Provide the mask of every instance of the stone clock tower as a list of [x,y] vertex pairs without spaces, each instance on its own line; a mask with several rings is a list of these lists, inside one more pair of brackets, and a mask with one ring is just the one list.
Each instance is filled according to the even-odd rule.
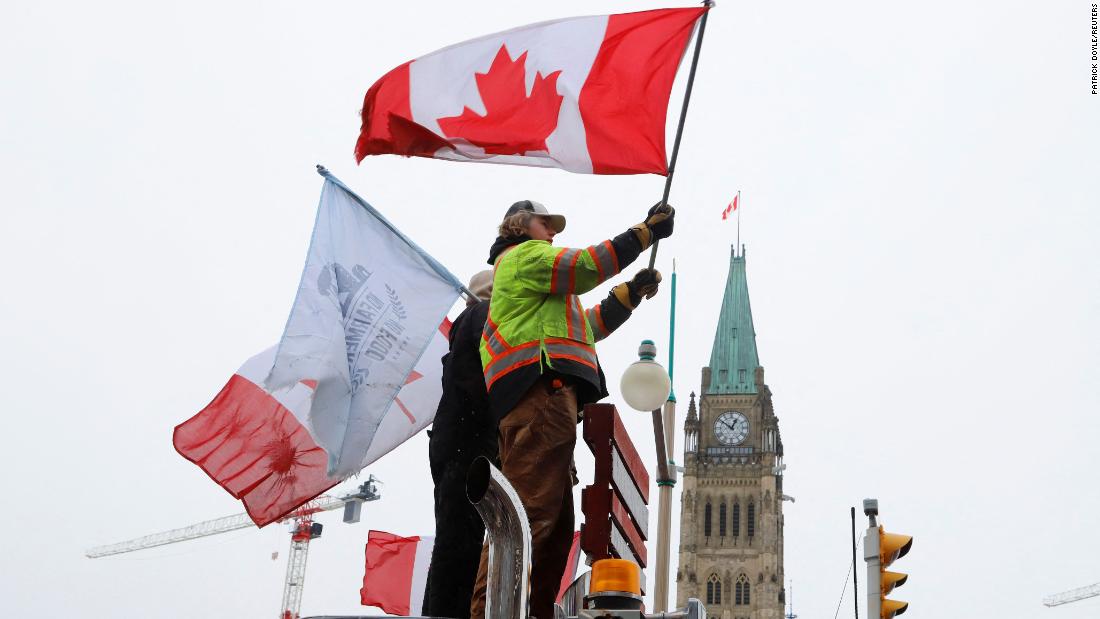
[[782,491],[783,449],[770,391],[764,380],[764,369],[759,364],[746,278],[744,250],[739,256],[731,250],[730,267],[708,368],[703,368],[698,406],[693,392],[685,424],[685,448],[680,530],[679,566],[677,572],[677,607],[683,608],[689,596],[703,601],[710,616],[725,619],[781,619],[784,615],[785,592],[784,587]]

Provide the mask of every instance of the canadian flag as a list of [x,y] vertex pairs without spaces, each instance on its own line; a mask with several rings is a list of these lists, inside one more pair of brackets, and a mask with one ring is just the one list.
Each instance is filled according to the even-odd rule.
[[611,174],[666,173],[665,124],[672,83],[696,22],[709,8],[701,7],[563,19],[526,26],[453,45],[396,67],[376,82],[366,94],[362,110],[362,127],[355,151],[358,162],[368,155],[389,154],[560,168],[579,173]]
[[737,210],[738,206],[739,198],[739,192],[727,206],[724,210],[722,214],[722,219],[726,220],[731,213]]
[[[210,403],[196,415],[174,429],[173,444],[180,455],[197,465],[235,498],[242,501],[248,514],[259,527],[274,522],[337,484],[342,479],[326,475],[328,455],[315,441],[306,426],[315,386],[305,381],[286,388],[268,392],[262,385],[275,359],[276,348],[272,347],[246,361]],[[445,321],[394,401],[397,409],[383,419],[372,449],[372,459],[378,459],[432,422],[441,393],[442,357],[447,351],[450,322]]]
[[362,605],[378,607],[389,614],[400,616],[414,616],[421,613],[428,572],[433,550],[434,536],[403,537],[387,532],[370,530],[365,550],[366,562],[363,584],[360,592]]

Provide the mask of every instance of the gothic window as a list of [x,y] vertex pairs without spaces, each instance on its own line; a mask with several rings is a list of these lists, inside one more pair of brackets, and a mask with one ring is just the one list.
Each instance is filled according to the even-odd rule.
[[751,499],[747,507],[747,535],[750,539],[755,535],[755,503]]
[[694,453],[697,449],[697,431],[693,428],[687,428],[685,431],[685,453]]
[[724,537],[726,536],[727,520],[726,521],[727,515],[726,504],[723,499],[719,507],[719,536]]
[[740,383],[745,383],[746,381],[746,371],[745,369],[742,369],[738,370],[738,378]]
[[712,516],[712,508],[709,499],[705,506],[704,515],[704,534],[707,538],[711,535],[712,525],[711,526]]
[[706,586],[706,604],[722,605],[722,584],[717,574],[712,574],[708,579]]
[[733,504],[732,529],[732,534],[735,538],[739,536],[740,530],[741,511],[739,502],[735,500]]
[[737,605],[750,605],[750,584],[746,575],[742,573],[738,578],[735,584],[735,594],[734,603]]

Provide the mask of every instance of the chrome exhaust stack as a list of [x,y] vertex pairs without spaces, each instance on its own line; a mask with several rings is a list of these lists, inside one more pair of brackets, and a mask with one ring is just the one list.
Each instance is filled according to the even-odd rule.
[[527,619],[529,612],[529,577],[531,566],[531,532],[525,510],[516,492],[503,474],[484,457],[478,457],[470,466],[466,482],[467,496],[481,517],[485,525],[489,542],[485,619]]

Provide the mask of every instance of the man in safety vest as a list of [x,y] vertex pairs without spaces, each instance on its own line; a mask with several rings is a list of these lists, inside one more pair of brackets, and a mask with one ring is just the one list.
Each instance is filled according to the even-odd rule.
[[[527,200],[513,204],[506,213],[487,261],[494,266],[493,295],[480,346],[491,415],[500,420],[498,433],[501,468],[523,502],[530,524],[532,539],[530,614],[538,619],[553,619],[553,606],[566,563],[574,527],[572,488],[575,482],[572,465],[578,415],[583,406],[609,395],[593,345],[624,323],[643,298],[655,296],[661,277],[655,269],[643,269],[629,282],[615,286],[600,304],[585,311],[577,296],[591,290],[629,265],[654,242],[672,234],[675,211],[667,204],[651,208],[645,220],[612,239],[584,249],[558,248],[551,244],[555,235],[565,229],[565,217],[549,213],[541,204]],[[483,549],[471,610],[471,619],[483,618],[488,549]]]

